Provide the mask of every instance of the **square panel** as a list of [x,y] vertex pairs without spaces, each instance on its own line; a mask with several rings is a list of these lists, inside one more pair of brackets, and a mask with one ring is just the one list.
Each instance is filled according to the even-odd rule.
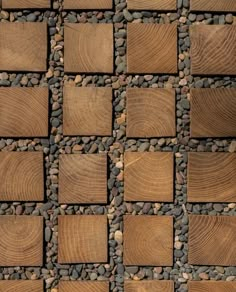
[[205,75],[236,75],[236,56],[235,52],[236,34],[236,25],[205,25],[201,24],[197,25],[190,26],[191,54],[191,70],[192,74]]
[[72,203],[77,204],[86,203],[90,204],[101,203],[107,203],[107,156],[104,154],[61,154],[59,162],[59,203]]
[[175,90],[173,89],[133,88],[127,88],[127,136],[130,137],[140,138],[149,137],[166,137],[175,136],[176,132],[175,119]]
[[47,67],[47,22],[36,23],[18,22],[10,23],[6,22],[6,23],[0,22],[0,39],[2,40],[0,43],[0,71],[26,71],[37,72],[46,71]]
[[[107,232],[107,215],[68,215],[64,216],[58,216],[58,263],[98,263],[107,262],[107,255],[108,251],[107,247],[108,243]],[[73,237],[70,235],[73,234]]]
[[83,10],[92,9],[112,9],[112,0],[78,0],[64,0],[64,9],[85,9]]
[[148,152],[144,153],[132,152],[126,152],[124,158],[124,164],[125,168],[124,173],[124,185],[125,183],[124,196],[126,201],[146,201],[165,202],[169,202],[173,201],[174,168],[173,153],[159,152]]
[[89,23],[83,24],[76,24],[66,23],[64,30],[65,37],[64,62],[64,66],[65,72],[75,73],[79,72],[86,73],[113,73],[113,24],[93,24]]
[[190,0],[190,10],[195,11],[202,11],[206,12],[207,11],[218,12],[222,11],[223,12],[235,12],[236,10],[236,1],[234,0],[228,1],[230,0]]
[[174,282],[172,281],[160,280],[162,281],[152,280],[143,280],[141,281],[125,281],[124,284],[124,292],[139,292],[137,291],[144,292],[174,292]]
[[88,292],[92,291],[97,292],[109,292],[109,282],[107,281],[59,281],[59,291],[62,292]]
[[173,262],[173,218],[169,216],[152,216],[144,215],[140,216],[126,215],[124,218],[124,265],[154,266],[172,266]]
[[1,280],[0,283],[0,292],[14,292],[12,291],[19,292],[42,292],[44,291],[43,286],[43,281],[41,280]]
[[236,232],[235,234],[236,226],[236,217],[232,216],[218,216],[196,215],[189,215],[189,247],[188,262],[193,265],[234,266],[236,265]]
[[229,137],[233,136],[236,137],[236,88],[225,88],[211,89],[208,88],[204,89],[191,89],[191,137]]
[[30,9],[39,8],[37,9],[46,8],[50,8],[51,6],[51,0],[2,0],[2,8],[5,9]]
[[1,233],[0,242],[0,266],[42,266],[43,262],[43,217],[39,216],[11,216],[5,215],[0,217],[0,235]]
[[127,3],[128,9],[133,10],[157,10],[161,11],[168,10],[176,10],[176,0],[127,0]]
[[84,136],[111,136],[112,132],[112,88],[90,87],[64,87],[63,122],[63,135],[75,136],[79,135]]
[[189,281],[188,284],[188,291],[191,292],[201,292],[205,291],[210,292],[231,292],[236,291],[236,282],[222,281],[214,281],[210,280],[212,281]]
[[127,69],[128,73],[177,73],[177,26],[174,24],[160,24],[128,23],[127,34]]

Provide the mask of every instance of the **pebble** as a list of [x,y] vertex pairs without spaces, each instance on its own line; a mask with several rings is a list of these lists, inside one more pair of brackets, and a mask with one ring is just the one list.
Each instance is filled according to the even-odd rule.
[[118,242],[116,243],[121,244],[123,241],[123,235],[121,231],[117,230],[116,232],[115,230],[114,239]]

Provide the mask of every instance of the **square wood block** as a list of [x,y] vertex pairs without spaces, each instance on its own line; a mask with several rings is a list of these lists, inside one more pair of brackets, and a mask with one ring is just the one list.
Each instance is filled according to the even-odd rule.
[[213,12],[236,12],[236,2],[233,0],[232,1],[226,0],[191,0],[190,3],[190,10],[193,11],[201,11],[208,12],[206,11]]
[[43,289],[43,280],[0,280],[0,292],[41,292],[45,291]]
[[170,10],[176,10],[176,1],[174,0],[127,0],[127,5],[128,9],[133,10],[157,10],[161,11]]
[[108,251],[107,244],[108,246],[107,223],[107,215],[68,215],[64,216],[58,216],[58,262],[62,264],[69,263],[102,263],[107,262]]
[[51,6],[51,0],[2,0],[2,8],[5,9],[35,9],[50,8]]
[[212,281],[189,281],[188,284],[188,291],[191,292],[204,292],[202,291],[211,292],[231,292],[236,291],[236,282],[222,281],[214,281],[210,280]]
[[162,281],[156,280],[151,280],[133,281],[129,280],[124,282],[124,292],[155,292],[174,292],[174,283],[173,281],[161,280]]
[[90,292],[94,291],[95,292],[109,292],[109,282],[107,281],[59,281],[59,292]]
[[64,0],[64,9],[69,9],[73,10],[78,9],[82,9],[86,10],[93,9],[112,9],[113,5],[112,0],[78,0],[80,1],[74,0]]

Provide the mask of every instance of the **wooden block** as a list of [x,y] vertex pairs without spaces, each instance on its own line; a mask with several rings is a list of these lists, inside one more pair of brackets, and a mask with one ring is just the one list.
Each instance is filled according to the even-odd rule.
[[0,266],[42,266],[43,262],[43,217],[39,216],[11,216],[5,215],[0,217]]
[[234,266],[236,265],[236,232],[235,234],[236,226],[236,217],[232,216],[217,216],[195,215],[189,215],[189,247],[188,262],[193,265]]
[[176,10],[176,1],[174,0],[127,0],[127,5],[128,9],[133,10],[157,10],[161,11],[170,10]]
[[87,203],[93,204],[96,203],[107,203],[107,156],[104,154],[61,154],[59,162],[59,203],[72,203],[76,204]]
[[219,11],[226,12],[236,12],[236,4],[235,0],[191,0],[190,3],[190,10],[195,11],[206,11],[221,12]]
[[50,8],[51,6],[50,0],[2,0],[2,8],[5,9],[31,9],[38,8],[36,9],[46,8]]
[[161,152],[147,152],[143,153],[133,152],[126,152],[124,158],[124,164],[125,168],[124,173],[124,185],[125,183],[124,196],[126,201],[146,201],[165,202],[169,202],[173,201],[174,168],[173,153]]
[[236,136],[236,88],[224,88],[212,89],[206,88],[208,89],[191,89],[191,137],[227,137]]
[[64,9],[74,9],[72,10],[78,9],[82,9],[86,10],[93,9],[112,9],[113,5],[112,0],[78,0],[64,0]]
[[0,90],[0,102],[1,106],[0,115],[0,136],[5,137],[44,137],[48,136],[48,105],[49,101],[48,94],[48,89],[44,87],[30,88],[20,87],[22,88],[14,87],[10,88],[10,87],[5,88],[1,87]]
[[232,25],[203,25],[198,25],[190,26],[191,52],[191,58],[192,66],[191,70],[192,74],[205,75],[236,75],[236,56],[235,52],[236,34],[236,26]]
[[18,22],[10,23],[6,22],[6,23],[0,22],[0,40],[2,40],[0,43],[0,71],[26,71],[37,72],[46,71],[47,67],[47,22],[36,23]]
[[188,284],[188,291],[191,292],[231,292],[236,291],[236,282],[218,281],[214,281],[210,280],[212,281],[189,281]]
[[43,152],[0,152],[0,201],[43,201],[44,197],[44,167]]
[[97,87],[64,87],[63,124],[63,135],[78,136],[78,135],[85,136],[112,136],[112,88],[104,87],[105,88]]
[[236,153],[189,153],[188,180],[188,202],[236,202]]
[[89,23],[83,24],[77,24],[65,23],[65,41],[64,64],[65,72],[76,73],[80,72],[85,73],[113,73],[113,24],[93,24]]
[[174,292],[174,283],[173,281],[161,280],[162,281],[156,280],[151,280],[133,281],[129,280],[124,282],[124,292],[139,292],[137,291],[144,292]]
[[172,266],[173,262],[173,218],[170,216],[154,216],[144,215],[140,216],[126,215],[124,217],[124,265],[154,266]]
[[[107,262],[107,255],[108,251],[107,246],[108,242],[107,233],[107,215],[68,215],[64,216],[58,216],[58,263],[98,263]],[[73,234],[73,237],[70,235]]]
[[127,36],[127,67],[128,73],[177,73],[177,26],[174,24],[160,24],[128,23]]
[[41,280],[1,280],[0,283],[0,292],[43,292],[43,281]]
[[163,137],[174,136],[176,135],[175,116],[175,90],[173,89],[133,88],[127,88],[127,136],[130,137],[140,138],[149,137]]
[[59,281],[59,292],[109,292],[109,282],[107,281]]

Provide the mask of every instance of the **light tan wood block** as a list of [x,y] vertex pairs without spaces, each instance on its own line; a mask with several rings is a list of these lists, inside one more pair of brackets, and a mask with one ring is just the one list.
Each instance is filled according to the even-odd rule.
[[59,292],[109,292],[109,282],[107,281],[60,281],[59,284]]
[[[107,262],[108,245],[107,230],[107,215],[67,215],[65,216],[59,216],[58,221],[58,263],[100,263]],[[73,237],[70,235],[73,234]]]
[[214,281],[210,280],[212,281],[189,281],[188,284],[188,291],[191,292],[231,292],[236,291],[236,282],[218,281]]
[[41,280],[1,280],[0,283],[0,292],[43,292],[43,281]]
[[189,244],[188,262],[193,265],[234,266],[236,265],[236,232],[235,234],[236,226],[236,216],[218,216],[196,215],[189,215],[189,239],[188,246]]
[[50,8],[51,6],[51,0],[2,0],[2,8],[5,9],[33,9],[37,8],[39,9],[46,8]]
[[129,280],[124,282],[124,292],[168,292],[174,292],[174,282],[172,281],[160,280],[162,281],[156,280],[151,280],[133,281]]
[[127,3],[127,5],[128,9],[133,10],[162,10],[160,11],[169,10],[176,10],[176,1],[174,0],[128,0]]
[[190,0],[190,10],[195,11],[201,11],[208,12],[206,11],[221,12],[236,12],[236,1],[234,0]]
[[43,262],[43,217],[39,216],[26,216],[2,215],[0,218],[0,235],[1,233],[0,242],[0,266],[42,266]]
[[169,216],[154,216],[144,215],[140,216],[126,215],[124,217],[124,265],[154,266],[172,266],[173,262],[173,218]]
[[65,0],[64,3],[64,9],[83,9],[87,10],[92,9],[112,9],[113,5],[112,0],[74,0]]

